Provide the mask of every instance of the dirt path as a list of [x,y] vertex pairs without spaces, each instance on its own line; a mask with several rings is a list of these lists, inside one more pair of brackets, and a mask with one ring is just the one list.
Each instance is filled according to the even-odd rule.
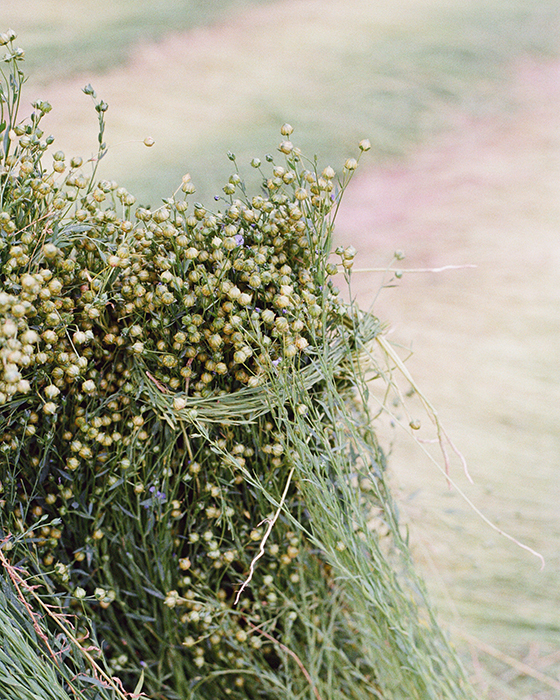
[[[466,456],[477,485],[469,486],[456,465],[455,477],[485,515],[545,556],[548,564],[542,573],[533,558],[491,530],[479,520],[407,438],[399,435],[391,463],[416,545],[440,608],[461,627],[498,647],[533,650],[532,662],[538,667],[539,653],[558,653],[560,594],[560,342],[560,61],[537,63],[528,59],[512,67],[511,112],[475,122],[458,115],[455,129],[418,151],[406,164],[371,169],[358,175],[346,197],[338,222],[338,237],[359,249],[356,268],[379,267],[391,260],[394,249],[403,249],[408,257],[398,266],[411,268],[474,264],[476,269],[404,276],[396,289],[383,289],[374,307],[379,316],[392,322],[392,338],[415,351],[407,365],[438,410],[460,449]],[[354,290],[364,305],[375,297],[383,280],[381,274],[355,274]],[[516,687],[524,698],[554,698],[554,692],[542,685],[542,694],[531,694],[521,679]],[[432,436],[426,419],[420,437]]]
[[[537,63],[527,59],[512,68],[511,112],[487,119],[469,119],[460,114],[456,115],[454,127],[437,141],[422,149],[406,164],[372,169],[366,174],[360,173],[347,194],[338,224],[340,234],[357,241],[365,256],[377,259],[378,251],[391,252],[396,246],[405,248],[410,259],[430,265],[448,261],[449,252],[465,247],[469,254],[476,230],[489,221],[490,207],[496,210],[509,197],[511,206],[508,216],[522,214],[522,222],[529,221],[533,230],[535,214],[539,218],[548,213],[547,200],[558,196],[560,121],[558,115],[560,100],[560,66],[559,62]],[[484,247],[503,244],[500,237],[495,235],[484,241]],[[527,245],[522,258],[536,251],[537,246]],[[506,219],[500,211],[501,217],[492,219],[500,228]]]

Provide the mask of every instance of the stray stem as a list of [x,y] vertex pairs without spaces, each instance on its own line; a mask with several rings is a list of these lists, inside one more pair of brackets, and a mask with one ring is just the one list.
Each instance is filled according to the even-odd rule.
[[245,589],[252,579],[257,561],[264,555],[266,542],[279,516],[286,498],[288,490],[295,467],[292,467],[289,473],[287,481],[278,507],[273,517],[268,520],[268,526],[260,545],[259,551],[251,562],[249,575],[238,591],[235,598],[234,605],[238,604],[241,595],[244,589]]
[[[479,509],[454,480],[449,475],[446,463],[444,470],[433,456],[424,446],[420,440],[416,439],[417,443],[431,461],[444,475],[447,481],[457,492],[475,513],[489,526],[500,535],[511,541],[521,548],[527,551],[539,559],[541,563],[541,571],[545,566],[545,560],[542,554],[523,543],[497,526],[487,517]],[[386,406],[376,399],[380,403],[381,409],[387,413],[395,423],[404,429],[404,425]],[[444,459],[447,455],[444,451]]]
[[521,674],[532,677],[542,683],[560,691],[560,683],[553,678],[510,656],[460,629],[453,626],[454,632],[468,643],[483,652],[497,659],[513,668]]
[[471,483],[474,483],[469,473],[466,460],[460,451],[454,444],[446,432],[441,423],[437,412],[435,408],[427,398],[420,390],[401,359],[382,335],[377,335],[375,338],[386,354],[395,364],[400,371],[420,398],[426,410],[436,425],[439,445],[443,455],[445,463],[445,470],[447,477],[449,473],[449,458],[445,444],[445,440],[454,452],[459,458],[462,464],[466,476]]
[[437,268],[394,268],[390,267],[380,268],[364,268],[358,269],[352,268],[352,273],[379,272],[417,273],[437,273],[449,270],[455,270],[472,268],[476,268],[478,265],[470,264],[466,264],[464,265],[449,265]]

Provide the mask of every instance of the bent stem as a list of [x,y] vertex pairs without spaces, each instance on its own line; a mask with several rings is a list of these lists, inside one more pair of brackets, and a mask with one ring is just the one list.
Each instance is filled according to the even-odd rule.
[[[39,627],[35,616],[26,600],[21,589],[24,588],[32,597],[49,618],[51,618],[62,631],[65,636],[75,646],[88,662],[94,671],[104,683],[114,691],[120,700],[130,700],[141,697],[141,694],[129,694],[123,691],[118,680],[111,677],[99,666],[87,649],[83,648],[78,640],[61,620],[61,615],[53,612],[50,606],[45,603],[36,593],[33,586],[29,585],[21,576],[15,567],[9,563],[1,549],[0,550],[0,564],[4,567],[17,591],[19,599],[25,607],[33,621],[33,625],[40,637],[46,642],[45,635]],[[56,663],[56,657],[47,643],[48,647]]]
[[495,658],[514,669],[519,673],[523,675],[529,676],[550,687],[560,691],[560,683],[553,678],[541,672],[529,665],[504,653],[492,646],[472,635],[452,625],[451,627],[456,634],[461,637],[469,644],[481,651]]
[[247,621],[248,625],[254,630],[270,641],[277,645],[286,653],[293,658],[313,690],[314,693],[317,700],[322,700],[318,690],[314,684],[312,679],[299,657],[291,650],[286,646],[277,640],[271,635],[253,624],[249,621]]

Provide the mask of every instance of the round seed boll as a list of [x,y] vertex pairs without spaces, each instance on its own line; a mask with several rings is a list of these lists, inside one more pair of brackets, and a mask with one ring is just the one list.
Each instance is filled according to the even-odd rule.
[[77,331],[73,334],[72,339],[73,337],[73,342],[78,345],[84,344],[88,341],[89,337],[86,332],[82,331]]
[[283,309],[288,307],[292,305],[292,303],[289,297],[290,296],[288,296],[284,294],[280,294],[275,298],[274,303],[278,308]]
[[297,353],[298,351],[297,347],[293,344],[289,344],[285,347],[284,352],[284,356],[288,358],[294,357]]
[[[25,394],[30,392],[31,388],[29,381],[25,379],[21,379],[17,384],[17,392]],[[35,430],[34,426],[28,426],[28,430],[31,430],[34,434]]]
[[164,367],[168,367],[170,369],[177,366],[178,362],[177,358],[173,355],[164,355],[161,362]]
[[48,259],[53,259],[57,256],[58,252],[58,250],[57,246],[51,243],[46,243],[43,247],[43,255]]
[[281,142],[278,148],[281,152],[287,155],[288,155],[293,151],[294,147],[292,142],[288,140],[286,140]]
[[218,333],[211,335],[208,339],[208,343],[212,349],[216,350],[220,348],[223,344],[223,338]]
[[70,379],[74,379],[80,375],[80,368],[75,364],[71,364],[71,365],[67,367],[66,372],[67,377]]
[[362,152],[366,152],[370,150],[371,148],[371,143],[368,139],[364,139],[359,142],[359,147]]
[[11,311],[12,315],[16,318],[23,318],[26,314],[26,309],[24,305],[22,304],[15,304],[14,306],[13,304]]
[[78,459],[74,457],[71,457],[66,460],[66,465],[67,469],[71,471],[75,471],[79,466],[80,463]]
[[45,396],[49,399],[53,399],[57,397],[60,393],[60,389],[54,385],[52,384],[45,387],[44,392]]
[[239,364],[243,364],[247,358],[245,353],[243,349],[236,351],[233,356],[233,359],[234,363]]
[[285,333],[289,331],[289,324],[286,318],[284,317],[277,317],[274,322],[274,325],[277,330],[282,333]]

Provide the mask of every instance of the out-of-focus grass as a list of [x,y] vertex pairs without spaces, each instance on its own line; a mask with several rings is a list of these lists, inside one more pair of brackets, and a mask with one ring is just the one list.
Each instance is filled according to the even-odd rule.
[[46,81],[66,78],[81,72],[103,72],[121,63],[128,57],[132,47],[140,41],[153,41],[172,31],[183,31],[210,24],[231,12],[241,12],[254,5],[262,5],[273,0],[150,0],[81,0],[77,2],[70,0],[24,0],[20,2],[3,2],[0,13],[3,32],[9,25],[16,30],[25,44],[27,69],[34,79]]
[[[374,309],[392,324],[391,338],[402,345],[402,356],[414,351],[406,364],[419,386],[437,408],[450,436],[466,457],[475,485],[468,483],[454,454],[450,473],[484,515],[510,535],[540,552],[547,562],[543,571],[538,560],[491,529],[446,482],[415,442],[398,429],[389,460],[404,520],[408,521],[418,564],[424,572],[445,621],[555,679],[556,689],[489,656],[482,646],[473,646],[478,688],[491,679],[494,690],[480,697],[531,700],[558,698],[560,662],[560,559],[557,552],[560,539],[560,385],[558,377],[558,330],[560,315],[558,224],[560,220],[559,61],[521,62],[505,98],[518,106],[515,110],[478,120],[464,119],[463,127],[418,150],[407,163],[389,165],[358,178],[341,208],[337,230],[342,244],[352,243],[359,251],[356,268],[383,267],[397,248],[406,252],[401,268],[436,268],[451,264],[474,264],[477,268],[405,276],[400,280],[384,276],[399,288],[383,288]],[[355,273],[354,290],[364,305],[380,290],[381,274]],[[424,441],[434,436],[429,421],[424,418],[421,430],[412,434]],[[412,417],[424,415],[419,403],[412,403]],[[403,407],[394,407],[395,414],[408,424]],[[423,443],[442,462],[435,446]],[[378,430],[386,441],[391,431]]]
[[[203,199],[217,193],[232,168],[225,155],[231,149],[243,163],[263,154],[279,139],[278,126],[286,120],[296,127],[295,138],[307,152],[315,153],[336,165],[355,149],[357,141],[367,135],[372,141],[378,158],[406,155],[412,145],[447,125],[449,111],[461,107],[479,115],[502,107],[496,85],[503,77],[503,66],[515,56],[531,51],[553,52],[559,42],[559,6],[558,1],[498,0],[488,3],[459,0],[451,6],[441,0],[402,0],[397,3],[373,3],[369,0],[302,0],[296,2],[255,3],[251,12],[229,12],[227,21],[212,30],[199,30],[133,54],[129,63],[97,76],[98,56],[78,81],[43,85],[40,96],[53,102],[52,130],[63,135],[58,145],[71,152],[89,153],[95,147],[94,114],[78,89],[88,80],[109,104],[107,139],[112,148],[103,171],[140,196],[143,201],[157,202],[176,187],[185,171],[190,171]],[[153,12],[143,3],[123,4],[123,36],[141,35],[142,22]],[[134,138],[141,140],[148,133],[156,139],[156,146],[149,152],[136,145],[114,146]],[[86,45],[104,35],[92,24],[88,35],[86,19],[80,32]],[[162,7],[158,32],[163,31],[164,20],[172,3],[159,3]],[[55,44],[46,41],[37,50],[50,65],[46,47]],[[108,14],[116,15],[110,31],[118,31],[117,5]],[[130,44],[121,38],[116,44],[117,54]],[[26,43],[25,29],[20,38]]]

